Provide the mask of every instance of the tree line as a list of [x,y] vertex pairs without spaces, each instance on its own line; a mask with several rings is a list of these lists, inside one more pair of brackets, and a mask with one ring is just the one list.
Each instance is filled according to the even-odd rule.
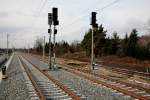
[[[74,41],[70,44],[66,41],[63,40],[59,42],[56,42],[55,47],[56,45],[55,49],[56,55],[60,57],[61,57],[65,56],[63,55],[67,53],[71,53],[80,52],[81,51],[81,47],[80,42],[75,40],[76,41]],[[34,45],[34,50],[33,51],[37,53],[41,53],[42,55],[43,49],[43,42],[42,38],[37,38]],[[48,54],[49,52],[49,46],[50,48],[49,42],[46,42],[45,45],[45,53]],[[51,51],[52,53],[54,51],[54,47],[52,42],[51,44]]]
[[[107,29],[106,31],[102,25],[101,25],[96,29],[94,31],[94,51],[95,57],[99,57],[109,55],[116,55],[120,57],[128,56],[133,57],[139,59],[150,59],[150,43],[149,43],[145,46],[141,46],[138,42],[138,40],[141,38],[139,37],[138,36],[138,31],[135,29],[134,28],[128,36],[127,32],[125,36],[122,40],[118,35],[117,32],[114,32],[112,36],[113,37],[106,37]],[[91,51],[91,35],[92,31],[90,28],[88,32],[87,31],[81,43],[81,45],[84,49],[86,51],[87,55],[90,55]]]
[[[116,55],[120,57],[128,56],[133,57],[135,58],[144,60],[145,59],[150,59],[150,43],[149,43],[145,46],[141,46],[138,42],[140,38],[138,35],[138,31],[135,29],[132,30],[129,36],[126,32],[126,34],[122,40],[120,37],[119,37],[117,32],[114,32],[112,36],[111,37],[107,37],[106,35],[107,31],[108,30],[104,29],[103,25],[101,25],[97,27],[99,28],[94,29],[94,53],[95,57],[99,57],[111,55]],[[86,55],[89,57],[91,54],[91,43],[92,29],[90,29],[85,33],[84,37],[81,42],[77,41],[73,41],[70,45],[69,43],[65,41],[57,42],[56,45],[55,51],[58,56],[62,57],[64,54],[69,53],[82,52],[86,52]],[[35,43],[35,48],[37,52],[42,52],[42,41],[41,39],[37,39]],[[49,43],[46,43],[45,46],[45,52],[48,53],[49,49]],[[51,50],[53,53],[53,44],[51,42],[52,47]]]

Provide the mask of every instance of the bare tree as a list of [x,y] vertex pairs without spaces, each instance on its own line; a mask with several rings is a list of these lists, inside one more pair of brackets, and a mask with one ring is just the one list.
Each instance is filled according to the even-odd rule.
[[35,42],[34,47],[35,48],[37,52],[42,52],[42,49],[43,39],[39,37],[38,36]]

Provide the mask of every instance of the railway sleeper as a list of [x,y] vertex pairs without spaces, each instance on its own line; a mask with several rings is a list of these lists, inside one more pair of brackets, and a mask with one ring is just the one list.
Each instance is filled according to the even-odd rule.
[[144,94],[143,96],[149,97],[150,99],[150,94]]
[[48,85],[50,86],[46,85],[41,85],[43,86],[39,85],[38,85],[40,88],[45,89],[55,89],[56,88],[57,90],[58,86],[54,85],[55,86]]
[[122,89],[126,90],[133,89],[132,87],[126,87],[122,88]]
[[46,99],[55,100],[61,100],[70,98],[72,97],[70,97],[66,94],[67,95],[57,96],[47,96]]
[[134,92],[138,91],[138,89],[137,89],[131,89],[127,91]]
[[50,90],[50,93],[55,93],[64,92],[62,90]]
[[52,93],[48,91],[42,91],[45,96],[62,96],[67,94],[65,92],[53,93]]

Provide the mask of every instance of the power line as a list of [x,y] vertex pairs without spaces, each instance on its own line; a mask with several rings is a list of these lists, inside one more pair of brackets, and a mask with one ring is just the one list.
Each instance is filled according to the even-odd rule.
[[36,24],[34,24],[38,21],[36,21],[38,17],[43,9],[47,1],[48,0],[41,0],[40,4],[38,6],[39,11],[38,9],[37,12],[34,14],[35,16],[33,20],[34,20],[33,23],[31,23],[32,28],[33,26],[36,27]]
[[[116,0],[103,7],[99,9],[95,10],[95,11],[99,12],[97,11],[103,10],[119,2],[121,0]],[[64,27],[72,26],[72,24],[73,24],[79,20],[80,19],[84,17],[87,17],[89,15],[84,15],[82,16],[81,16],[76,19],[66,26]],[[59,29],[62,30],[64,30],[64,28]]]
[[39,9],[38,14],[39,15],[42,11],[45,6],[45,5],[47,2],[47,0],[44,0],[43,3]]
[[[101,0],[97,0],[99,1],[94,3],[94,7],[92,7],[93,8],[98,5],[99,5],[100,2],[101,4]],[[89,11],[91,8],[87,8],[89,9],[85,9],[84,11],[81,12],[83,13]],[[93,6],[93,4],[91,5]]]
[[115,4],[121,0],[116,0],[107,5],[101,8],[96,10],[97,11],[104,10],[104,9],[109,7]]

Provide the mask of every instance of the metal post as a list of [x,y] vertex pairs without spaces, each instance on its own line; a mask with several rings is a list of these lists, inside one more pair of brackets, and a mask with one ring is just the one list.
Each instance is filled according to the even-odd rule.
[[92,39],[91,52],[91,70],[95,69],[94,68],[94,63],[93,65],[94,59],[94,38],[93,34],[94,32],[94,28],[92,28]]
[[51,64],[52,66],[51,62],[52,64],[51,57],[51,32],[52,34],[51,29],[52,21],[53,17],[52,19],[52,13],[48,13],[48,21],[49,27],[48,31],[49,35],[49,69],[53,69],[52,68]]
[[54,33],[53,44],[54,42],[53,51],[53,58],[54,56],[53,63],[53,69],[55,66],[55,61],[56,57],[55,50],[55,28],[56,28],[54,24]]
[[[0,49],[2,49],[2,39],[0,38],[0,45]],[[3,36],[0,36],[1,37]]]
[[28,55],[30,51],[29,52],[30,47],[28,43]]
[[43,44],[43,61],[45,57],[45,37],[44,35]]
[[49,37],[49,69],[53,68],[51,66],[51,26],[50,24],[50,28]]
[[7,59],[9,55],[8,54],[8,39],[9,35],[7,33]]

